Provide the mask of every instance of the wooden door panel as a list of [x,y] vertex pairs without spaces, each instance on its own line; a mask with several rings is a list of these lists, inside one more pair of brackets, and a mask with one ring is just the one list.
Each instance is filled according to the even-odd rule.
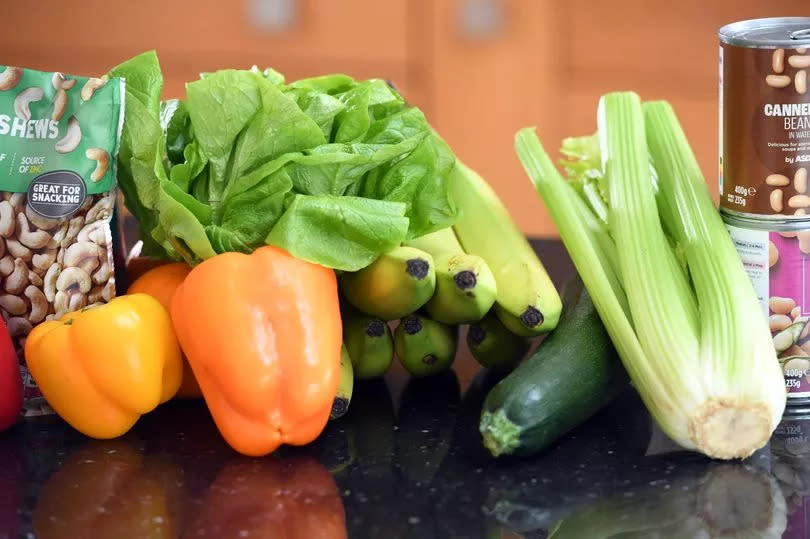
[[110,2],[103,0],[41,0],[36,2],[3,2],[0,12],[4,21],[14,21],[13,31],[0,32],[0,47],[2,51],[35,48],[50,50],[58,60],[64,53],[85,54],[104,49],[115,51],[120,59],[137,51],[155,48],[198,54],[227,52],[241,52],[245,57],[239,64],[254,63],[252,56],[268,52],[300,60],[342,58],[397,62],[405,61],[407,54],[406,0],[340,0],[296,0],[297,14],[290,28],[277,31],[264,31],[249,24],[251,0],[141,0],[137,2]]

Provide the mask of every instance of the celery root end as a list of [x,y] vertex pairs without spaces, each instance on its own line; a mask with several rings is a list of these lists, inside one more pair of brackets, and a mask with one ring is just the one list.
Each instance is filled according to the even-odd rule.
[[727,399],[710,399],[698,408],[690,423],[690,435],[698,450],[713,458],[729,460],[729,459],[746,458],[766,444],[770,437],[772,429],[768,407],[760,403],[745,404]]

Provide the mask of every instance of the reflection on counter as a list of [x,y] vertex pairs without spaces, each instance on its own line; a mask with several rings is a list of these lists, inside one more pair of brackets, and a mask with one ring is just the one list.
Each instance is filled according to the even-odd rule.
[[0,436],[0,536],[115,538],[267,537],[316,538],[508,539],[630,537],[707,537],[805,538],[805,520],[810,521],[810,415],[787,415],[768,447],[743,462],[715,462],[689,451],[660,453],[666,447],[636,392],[630,387],[593,418],[536,457],[494,459],[482,448],[478,425],[483,397],[503,375],[485,370],[465,381],[464,357],[459,369],[431,379],[409,379],[401,368],[394,368],[385,379],[358,382],[348,415],[330,423],[316,442],[302,447],[285,446],[271,456],[256,460],[237,455],[223,442],[202,401],[173,401],[146,415],[125,438],[109,441],[90,441],[54,417],[25,423]]
[[292,539],[342,539],[347,537],[343,505],[334,480],[326,468],[316,460],[307,456],[281,460],[272,458],[258,459],[239,459],[227,464],[210,487],[202,501],[197,515],[184,530],[183,537],[282,537]]
[[[347,537],[343,504],[334,479],[327,468],[312,457],[249,459],[234,454],[205,488],[197,494],[187,483],[186,475],[178,455],[153,451],[133,437],[106,441],[92,440],[73,450],[63,464],[43,485],[33,510],[32,527],[36,537],[43,539],[74,537],[102,539],[208,537],[270,537],[342,539]],[[12,494],[16,489],[4,488],[2,492]]]
[[790,539],[801,539],[810,536],[810,415],[807,409],[789,409],[771,439],[772,469],[787,504],[787,528],[783,538]]
[[171,455],[145,455],[135,441],[125,439],[105,441],[91,441],[72,452],[65,462],[46,483],[40,493],[33,515],[33,527],[37,537],[44,539],[72,537],[117,538],[121,539],[150,537],[163,538],[178,537],[183,524],[184,502],[185,498],[183,473]]
[[754,537],[764,539],[778,539],[785,529],[786,519],[784,498],[778,488],[775,480],[766,473],[749,466],[703,462],[683,465],[672,479],[661,478],[661,469],[653,464],[645,486],[629,486],[574,511],[555,524],[549,537],[564,539],[623,536],[628,533],[641,537]]

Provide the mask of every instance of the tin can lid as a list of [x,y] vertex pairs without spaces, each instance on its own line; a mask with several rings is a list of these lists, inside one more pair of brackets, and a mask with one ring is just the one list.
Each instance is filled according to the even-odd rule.
[[735,227],[756,230],[764,230],[778,232],[788,232],[810,230],[810,216],[806,216],[801,218],[790,216],[767,216],[748,214],[740,214],[729,210],[725,208],[720,208],[721,219],[727,224]]
[[723,43],[742,47],[761,48],[795,48],[810,45],[810,17],[779,17],[775,18],[765,18],[740,21],[723,26],[718,33],[719,40]]

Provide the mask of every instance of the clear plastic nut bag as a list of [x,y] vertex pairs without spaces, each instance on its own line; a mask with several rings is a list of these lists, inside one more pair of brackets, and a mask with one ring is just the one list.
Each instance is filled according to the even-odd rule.
[[66,313],[108,301],[115,295],[112,218],[116,199],[116,165],[124,113],[124,80],[80,77],[54,72],[50,73],[10,66],[0,66],[0,241],[0,311],[7,325],[19,354],[25,387],[26,414],[38,414],[48,411],[24,366],[23,350],[26,336],[38,323],[61,318]]

